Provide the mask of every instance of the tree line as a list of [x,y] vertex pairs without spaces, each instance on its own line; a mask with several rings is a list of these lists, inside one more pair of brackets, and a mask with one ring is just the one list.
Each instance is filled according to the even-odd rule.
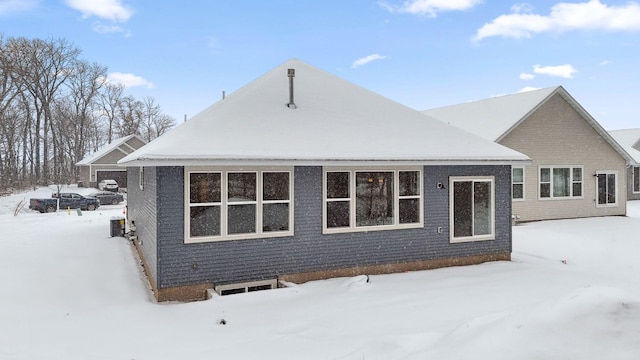
[[177,124],[175,119],[162,113],[160,105],[151,97],[140,99],[124,94],[125,86],[107,81],[107,67],[80,58],[81,50],[64,39],[29,39],[22,37],[4,38],[0,33],[0,190],[58,183],[74,183],[78,177],[78,170],[75,164],[89,154],[120,137],[136,134],[148,142],[168,131]]

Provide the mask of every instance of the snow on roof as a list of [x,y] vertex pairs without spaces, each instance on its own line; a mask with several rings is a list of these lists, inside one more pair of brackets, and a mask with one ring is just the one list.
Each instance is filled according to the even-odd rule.
[[561,87],[556,86],[547,88],[491,98],[422,111],[423,114],[431,116],[444,122],[466,130],[491,141],[496,141],[516,125],[553,93]]
[[[226,161],[240,161],[316,163],[343,161],[386,161],[509,162],[530,160],[525,155],[423,115],[419,112],[332,75],[296,59],[291,59],[204,110],[189,120],[122,159],[118,162],[129,166],[150,165],[184,165],[190,162],[215,163]],[[295,69],[293,92],[295,109],[289,108],[289,86],[288,69]]]
[[640,164],[640,150],[636,147],[640,139],[640,127],[635,129],[610,130],[609,132],[613,138],[617,141],[632,158],[635,161],[636,165]]
[[[76,166],[88,165],[96,161],[101,158],[128,141],[136,136],[140,141],[145,142],[138,135],[133,134],[113,140],[111,143],[105,145],[93,154],[88,155],[80,161],[76,163]],[[127,151],[131,151],[128,148]]]
[[616,142],[611,136],[561,85],[547,88],[492,98],[422,111],[422,113],[492,141],[499,141],[548,99],[555,94],[562,96],[582,117],[614,150],[628,162],[634,161],[627,151]]

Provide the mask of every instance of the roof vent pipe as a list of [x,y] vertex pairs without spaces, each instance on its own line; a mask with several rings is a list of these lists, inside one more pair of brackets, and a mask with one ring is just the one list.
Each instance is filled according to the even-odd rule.
[[289,69],[288,68],[287,75],[289,79],[289,102],[286,106],[291,109],[296,109],[297,107],[294,102],[294,85],[293,79],[295,76],[295,69]]

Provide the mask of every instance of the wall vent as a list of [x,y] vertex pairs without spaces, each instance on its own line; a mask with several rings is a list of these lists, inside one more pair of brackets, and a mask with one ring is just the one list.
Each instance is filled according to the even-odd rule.
[[222,296],[242,293],[273,289],[277,288],[277,279],[270,279],[268,280],[256,281],[231,284],[219,285],[214,288],[215,292]]
[[296,109],[297,107],[295,103],[294,102],[294,85],[295,69],[288,69],[287,74],[289,81],[289,102],[286,106],[291,109]]

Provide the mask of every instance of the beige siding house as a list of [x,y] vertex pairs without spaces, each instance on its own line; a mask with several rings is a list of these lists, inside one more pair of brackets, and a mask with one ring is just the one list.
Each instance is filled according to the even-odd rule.
[[627,184],[627,200],[640,200],[640,128],[633,129],[613,130],[609,132],[613,137],[625,150],[634,160],[627,168],[626,174]]
[[423,111],[423,113],[455,126],[466,130],[528,155],[532,160],[530,165],[512,168],[512,182],[513,216],[516,221],[527,221],[617,215],[626,215],[627,165],[634,160],[562,86],[537,90]]
[[137,135],[130,135],[112,141],[111,143],[104,146],[94,153],[87,156],[76,164],[79,168],[79,181],[85,186],[92,187],[96,187],[98,182],[104,179],[113,179],[117,181],[120,188],[127,188],[127,182],[126,169],[117,165],[118,161],[147,143]]

